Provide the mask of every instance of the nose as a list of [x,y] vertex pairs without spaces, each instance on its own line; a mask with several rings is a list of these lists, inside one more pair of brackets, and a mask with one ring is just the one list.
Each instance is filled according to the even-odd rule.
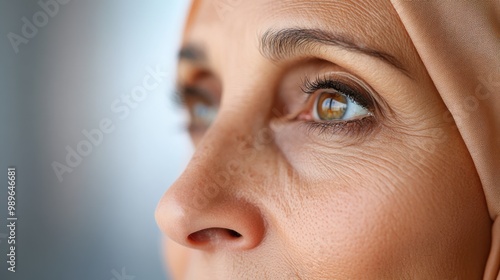
[[[172,240],[182,245],[201,250],[249,250],[259,245],[263,238],[265,231],[265,224],[260,210],[255,201],[251,201],[250,197],[246,196],[242,190],[250,187],[237,172],[228,172],[227,167],[238,162],[243,157],[230,159],[221,155],[236,154],[229,151],[231,147],[223,144],[224,152],[211,149],[205,150],[199,148],[184,172],[178,180],[172,185],[159,202],[155,215],[157,223],[163,232]],[[239,167],[239,171],[245,168],[243,163]],[[210,143],[211,148],[215,146]]]

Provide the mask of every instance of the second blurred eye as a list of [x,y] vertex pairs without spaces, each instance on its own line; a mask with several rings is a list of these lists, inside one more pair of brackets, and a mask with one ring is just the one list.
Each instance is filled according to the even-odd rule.
[[193,126],[207,128],[211,125],[217,115],[218,109],[210,105],[208,105],[202,102],[197,102],[191,105],[193,106],[188,109],[190,109],[191,117],[191,126]]
[[189,69],[183,72],[185,74],[178,80],[177,89],[178,104],[188,110],[189,115],[189,119],[186,127],[193,138],[199,139],[212,124],[217,115],[222,94],[221,87],[219,79],[210,72],[206,71],[194,70],[188,71]]

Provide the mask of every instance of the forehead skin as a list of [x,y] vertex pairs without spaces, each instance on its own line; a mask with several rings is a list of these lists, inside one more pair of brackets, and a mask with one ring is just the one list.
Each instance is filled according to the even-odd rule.
[[[196,43],[206,47],[214,68],[219,60],[218,55],[232,53],[235,49],[230,41],[243,36],[251,38],[246,42],[254,42],[253,46],[243,46],[239,42],[237,50],[241,51],[246,48],[258,49],[259,37],[270,28],[274,29],[296,27],[305,28],[317,28],[347,37],[361,47],[368,47],[393,55],[412,75],[424,75],[423,66],[413,45],[390,1],[308,1],[286,0],[279,1],[259,0],[253,1],[231,0],[195,0],[192,5],[186,26],[184,38],[184,43]],[[221,50],[226,45],[219,42],[227,42],[231,45],[229,49]],[[216,54],[212,51],[219,48]]]

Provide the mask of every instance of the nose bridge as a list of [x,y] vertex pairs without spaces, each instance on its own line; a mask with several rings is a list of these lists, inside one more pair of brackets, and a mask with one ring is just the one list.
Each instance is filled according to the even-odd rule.
[[224,199],[223,195],[230,195],[230,193],[239,192],[238,185],[241,186],[244,182],[247,175],[252,176],[252,166],[258,164],[263,155],[268,154],[274,140],[274,136],[272,130],[266,126],[254,127],[248,126],[248,123],[239,122],[234,119],[230,122],[226,123],[220,119],[214,123],[205,136],[200,142],[187,169],[183,176],[191,179],[198,178],[201,184],[197,184],[197,191],[192,201],[193,205],[201,209],[206,208],[209,203],[218,203],[218,199]]

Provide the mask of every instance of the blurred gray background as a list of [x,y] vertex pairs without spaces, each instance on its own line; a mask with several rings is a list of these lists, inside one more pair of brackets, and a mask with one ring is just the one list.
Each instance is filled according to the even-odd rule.
[[[159,245],[161,237],[154,220],[154,209],[162,194],[180,173],[191,152],[190,142],[182,128],[186,113],[173,105],[172,96],[176,53],[189,0],[148,0],[142,1],[102,0],[61,0],[22,1],[18,0],[0,0],[0,179],[1,183],[0,194],[0,279],[82,279],[123,280],[167,279]],[[7,272],[7,219],[7,169],[10,165],[17,168],[17,253],[16,273]],[[88,140],[81,130],[94,131],[106,119],[112,123],[114,130],[103,135],[90,149],[82,143]],[[77,151],[78,147],[89,155],[83,156],[70,168],[66,162],[68,149]],[[157,71],[158,87],[144,91],[139,88],[152,71]],[[59,181],[53,166],[54,162],[66,165],[72,171],[63,173]],[[39,2],[59,4],[57,9],[52,5],[46,12]],[[36,32],[28,27],[23,28],[27,20],[37,28]],[[135,90],[137,99],[126,103]]]

